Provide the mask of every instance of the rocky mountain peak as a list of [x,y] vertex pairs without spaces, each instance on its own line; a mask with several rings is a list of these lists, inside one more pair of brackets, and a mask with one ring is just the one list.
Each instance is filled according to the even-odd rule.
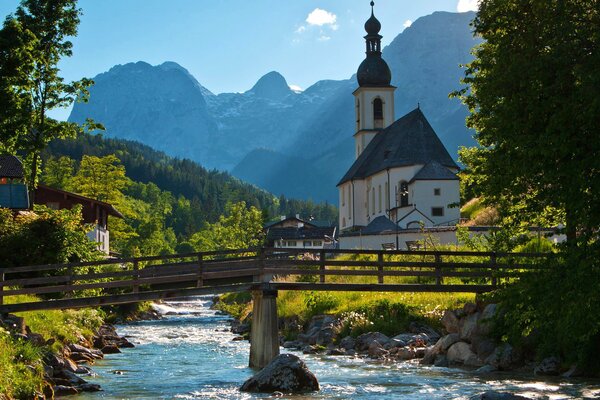
[[260,78],[257,82],[247,93],[251,93],[258,97],[260,97],[272,100],[279,101],[293,93],[284,77],[279,73],[275,71],[271,71]]

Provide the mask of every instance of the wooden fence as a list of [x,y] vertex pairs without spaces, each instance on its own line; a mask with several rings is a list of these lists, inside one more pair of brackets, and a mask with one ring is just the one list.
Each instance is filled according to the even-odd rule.
[[[492,290],[499,284],[516,278],[525,271],[533,271],[545,268],[544,261],[549,254],[432,251],[334,250],[267,249],[245,249],[136,258],[112,259],[93,262],[0,268],[0,313],[45,309],[79,308],[84,307],[127,303],[195,295],[263,289],[284,290],[303,290],[405,292],[471,292],[478,293]],[[37,298],[14,297],[20,295],[33,295]]]

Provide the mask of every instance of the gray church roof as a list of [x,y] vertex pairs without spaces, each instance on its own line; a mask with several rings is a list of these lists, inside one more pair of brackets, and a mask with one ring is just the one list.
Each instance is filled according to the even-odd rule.
[[417,108],[396,121],[388,127],[378,132],[340,181],[338,186],[350,180],[366,178],[376,173],[389,168],[421,164],[425,165],[433,161],[443,166],[458,169],[458,167],[419,108]]
[[5,178],[23,178],[23,166],[20,160],[16,156],[10,155],[0,155],[0,177]]
[[379,216],[374,219],[364,228],[361,231],[362,234],[377,234],[385,232],[393,232],[397,230],[397,226],[388,218],[384,216]]
[[446,167],[442,165],[436,161],[432,161],[427,164],[412,178],[411,182],[419,180],[457,180],[459,179],[456,174],[455,174]]

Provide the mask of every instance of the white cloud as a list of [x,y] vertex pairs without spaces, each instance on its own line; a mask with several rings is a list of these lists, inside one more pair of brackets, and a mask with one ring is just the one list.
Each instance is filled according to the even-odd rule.
[[301,92],[304,90],[299,86],[294,84],[290,84],[289,87],[292,91],[297,92]]
[[306,28],[303,24],[302,26],[298,27],[295,32],[296,33],[301,33],[305,31],[306,29]]
[[403,23],[403,27],[406,28],[410,27],[412,25],[413,21],[409,20],[407,20]]
[[331,39],[331,37],[330,36],[322,35],[316,40],[321,41],[327,41]]
[[337,16],[334,14],[325,10],[319,8],[315,8],[312,12],[307,15],[306,22],[310,25],[318,25],[316,26],[330,25],[335,26],[336,24]]
[[479,0],[459,0],[457,6],[457,11],[460,12],[474,11],[478,11],[479,4]]

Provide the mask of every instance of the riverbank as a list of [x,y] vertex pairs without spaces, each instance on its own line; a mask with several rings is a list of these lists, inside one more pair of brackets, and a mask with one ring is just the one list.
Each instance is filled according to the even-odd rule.
[[[52,310],[21,313],[0,318],[0,399],[40,399],[100,390],[100,386],[88,383],[84,378],[93,375],[89,367],[106,354],[119,353],[121,348],[134,347],[128,340],[118,335],[112,325],[107,325],[106,321],[121,321],[157,317],[146,307],[136,306],[106,310],[94,309],[72,310]],[[30,298],[22,298],[18,301],[33,300]]]

